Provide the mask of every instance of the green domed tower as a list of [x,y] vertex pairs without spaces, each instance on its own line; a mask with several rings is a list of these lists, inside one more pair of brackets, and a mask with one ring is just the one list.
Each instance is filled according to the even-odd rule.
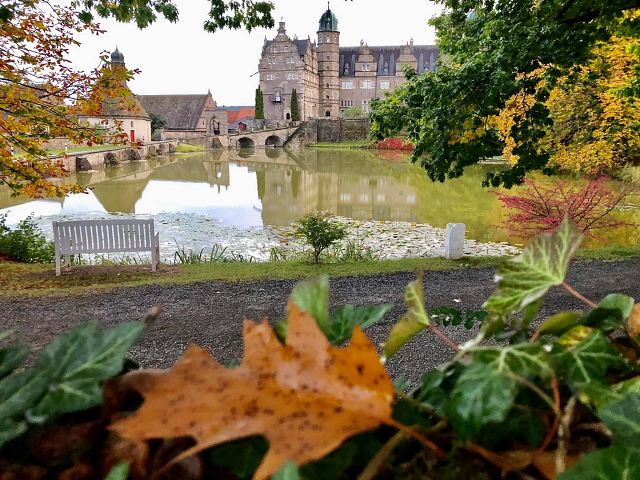
[[339,111],[339,38],[338,21],[336,15],[330,10],[329,5],[327,11],[323,13],[319,21],[317,52],[318,56],[318,70],[320,83],[319,116],[326,117],[339,117]]

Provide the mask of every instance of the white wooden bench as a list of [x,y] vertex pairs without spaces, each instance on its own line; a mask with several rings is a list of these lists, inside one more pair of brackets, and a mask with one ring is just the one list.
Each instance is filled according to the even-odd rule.
[[99,220],[77,221],[52,221],[53,227],[57,276],[61,275],[61,261],[62,255],[66,255],[65,266],[70,267],[71,255],[98,253],[136,252],[151,252],[151,270],[155,273],[159,259],[159,235],[154,232],[154,220]]

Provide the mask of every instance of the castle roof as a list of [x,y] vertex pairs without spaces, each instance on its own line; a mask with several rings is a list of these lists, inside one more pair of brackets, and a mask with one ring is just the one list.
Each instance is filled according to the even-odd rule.
[[126,87],[127,92],[126,97],[115,98],[105,97],[105,98],[101,105],[104,113],[100,115],[101,117],[118,119],[127,118],[137,118],[149,120],[149,116],[147,112],[140,103],[134,94]]
[[228,111],[227,114],[227,120],[229,124],[235,123],[239,120],[247,117],[251,118],[255,118],[255,108],[242,108],[238,110]]
[[166,121],[166,128],[170,130],[195,130],[204,109],[209,94],[194,94],[190,95],[138,95],[137,98],[147,112],[153,113]]
[[[298,51],[299,55],[303,55],[306,54],[307,48],[307,44],[310,43],[310,39],[294,39],[289,41],[295,45]],[[267,40],[264,44],[263,49],[263,53],[273,42],[273,40]]]
[[[367,55],[371,55],[377,64],[377,75],[381,76],[388,75],[392,76],[396,74],[396,63],[408,47],[409,54],[414,57],[416,62],[418,73],[435,69],[435,63],[441,54],[436,45],[414,45],[408,46],[396,45],[394,46],[367,46]],[[340,47],[339,76],[355,76],[356,65],[363,50],[362,46],[355,46],[351,47]],[[385,74],[385,64],[387,69]]]
[[338,22],[337,18],[333,12],[328,8],[325,13],[324,12],[319,21],[319,27],[318,32],[326,32],[330,31],[334,32],[338,32]]
[[115,51],[111,53],[111,62],[113,63],[117,63],[124,64],[124,55],[119,51],[117,47]]

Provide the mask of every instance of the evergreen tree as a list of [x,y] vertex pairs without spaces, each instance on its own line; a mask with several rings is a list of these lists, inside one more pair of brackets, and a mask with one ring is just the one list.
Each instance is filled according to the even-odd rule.
[[259,86],[256,90],[255,99],[255,119],[264,119],[264,111],[263,94]]
[[297,92],[296,89],[292,89],[291,104],[291,119],[294,121],[299,121],[300,119],[300,115],[297,96]]

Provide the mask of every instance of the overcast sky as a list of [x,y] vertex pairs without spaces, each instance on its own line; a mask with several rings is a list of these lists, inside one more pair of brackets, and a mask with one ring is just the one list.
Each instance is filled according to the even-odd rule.
[[[142,70],[129,85],[133,92],[139,94],[180,94],[203,93],[210,89],[218,105],[253,105],[254,93],[258,84],[257,67],[265,35],[270,40],[277,34],[277,22],[282,18],[286,23],[287,35],[315,39],[319,18],[326,9],[326,0],[274,0],[276,25],[272,30],[260,28],[251,32],[226,30],[211,34],[204,31],[202,25],[207,16],[209,2],[205,0],[176,0],[180,16],[178,23],[172,24],[162,19],[142,31],[133,24],[122,24],[114,21],[101,19],[100,24],[106,33],[97,37],[86,34],[77,37],[83,45],[71,51],[70,57],[76,66],[83,69],[95,68],[100,51],[112,51],[117,46],[124,55],[127,68]],[[413,37],[415,44],[434,44],[435,32],[427,23],[430,18],[440,12],[441,7],[428,0],[358,0],[352,1],[334,0],[331,5],[332,11],[337,15],[341,46],[358,45],[361,38],[370,45],[384,45],[405,44]]]

